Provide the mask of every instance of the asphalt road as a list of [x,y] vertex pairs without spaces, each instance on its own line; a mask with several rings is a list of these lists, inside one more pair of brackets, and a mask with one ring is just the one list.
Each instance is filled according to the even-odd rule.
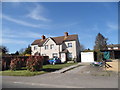
[[99,75],[100,73],[101,72],[97,73],[95,73],[99,71],[97,69],[93,69],[93,67],[91,70],[89,66],[81,66],[79,67],[78,67],[74,69],[64,73],[51,73],[35,76],[29,77],[7,76],[3,76],[2,79],[3,80],[2,85],[3,88],[118,88],[118,79],[117,75],[112,75],[110,76],[106,75],[102,76],[104,75]]

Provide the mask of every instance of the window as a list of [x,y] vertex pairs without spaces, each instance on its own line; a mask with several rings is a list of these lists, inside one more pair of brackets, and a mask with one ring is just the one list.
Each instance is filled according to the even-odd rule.
[[72,47],[72,43],[68,43],[68,47]]
[[58,57],[58,54],[57,53],[53,53],[53,57]]
[[46,54],[42,54],[42,56],[46,56]]
[[68,57],[71,58],[72,58],[72,53],[68,53]]
[[114,49],[118,49],[118,47],[114,47]]
[[37,50],[37,46],[34,46],[34,50]]
[[53,49],[54,45],[55,44],[51,44],[50,47],[50,49]]
[[48,49],[48,45],[45,45],[45,50]]

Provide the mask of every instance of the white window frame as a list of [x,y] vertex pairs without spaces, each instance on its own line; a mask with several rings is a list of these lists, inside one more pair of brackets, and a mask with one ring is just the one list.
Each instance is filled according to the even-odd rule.
[[37,46],[34,46],[34,50],[37,50]]
[[55,44],[51,44],[50,47],[50,49],[53,49],[54,45]]
[[48,48],[48,45],[45,45],[45,50],[49,49]]
[[72,43],[68,43],[68,48],[71,48],[72,47]]

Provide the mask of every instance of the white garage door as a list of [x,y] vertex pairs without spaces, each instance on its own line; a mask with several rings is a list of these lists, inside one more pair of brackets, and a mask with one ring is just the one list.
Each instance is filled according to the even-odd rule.
[[94,52],[81,52],[81,62],[94,62]]

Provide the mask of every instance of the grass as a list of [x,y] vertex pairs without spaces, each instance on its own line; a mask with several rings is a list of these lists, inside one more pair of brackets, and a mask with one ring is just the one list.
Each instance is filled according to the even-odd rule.
[[46,73],[47,72],[41,71],[31,72],[27,70],[19,70],[15,71],[8,70],[0,72],[0,75],[7,76],[31,76],[38,75]]
[[50,72],[52,72],[66,67],[77,64],[78,63],[64,63],[66,64],[62,64],[50,65],[43,65],[43,67],[42,71],[39,71],[31,72],[26,69],[26,67],[22,67],[22,69],[20,70],[12,71],[10,70],[0,71],[0,75],[7,76],[33,76],[43,74]]
[[78,64],[76,63],[64,63],[66,64],[62,64],[50,65],[45,65],[44,64],[43,69],[49,68],[54,69],[60,69],[73,65]]

